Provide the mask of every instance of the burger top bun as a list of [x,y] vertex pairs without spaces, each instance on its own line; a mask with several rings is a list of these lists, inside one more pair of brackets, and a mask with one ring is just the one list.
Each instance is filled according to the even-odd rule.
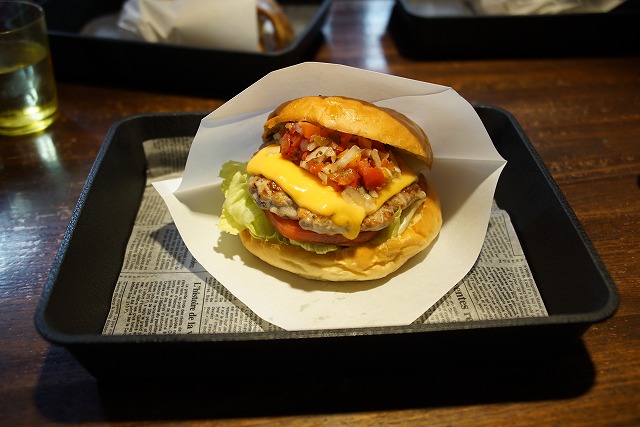
[[408,228],[401,234],[380,243],[374,240],[362,245],[349,247],[322,255],[307,251],[298,246],[273,243],[253,237],[249,231],[245,230],[240,233],[241,242],[251,253],[271,265],[309,279],[332,281],[360,281],[380,279],[397,270],[411,258],[428,247],[439,233],[442,223],[440,203],[437,193],[424,176],[420,175],[419,183],[427,195],[419,211],[415,213]]
[[263,140],[267,141],[275,131],[274,127],[280,123],[294,121],[306,121],[320,125],[326,128],[368,138],[406,151],[414,155],[431,167],[433,156],[431,147],[428,138],[422,129],[410,119],[397,111],[377,106],[369,102],[338,96],[309,96],[285,102],[275,109],[270,115],[264,126]]

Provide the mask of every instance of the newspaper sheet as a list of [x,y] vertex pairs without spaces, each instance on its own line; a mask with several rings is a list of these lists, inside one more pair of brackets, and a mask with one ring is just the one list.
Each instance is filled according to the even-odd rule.
[[[182,173],[193,137],[148,140],[143,143],[148,162],[148,182],[128,244],[122,268],[112,299],[111,308],[102,334],[169,334],[251,332],[272,331],[280,328],[260,318],[232,294],[199,264],[185,246],[161,197],[149,183],[154,180],[178,176]],[[547,316],[546,310],[531,273],[508,214],[494,205],[484,244],[476,264],[463,280],[435,305],[414,323],[432,323]]]

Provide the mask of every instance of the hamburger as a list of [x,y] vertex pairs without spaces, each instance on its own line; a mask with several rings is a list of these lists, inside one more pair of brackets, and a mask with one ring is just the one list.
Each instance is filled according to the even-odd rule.
[[284,11],[278,2],[274,0],[257,0],[256,3],[258,14],[259,43],[261,51],[275,51],[284,49],[290,45],[295,39],[295,34],[292,26]]
[[419,126],[401,113],[360,100],[337,96],[310,96],[287,101],[271,112],[264,125],[262,146],[247,163],[227,162],[221,170],[222,188],[225,195],[219,226],[223,231],[239,235],[243,245],[250,252],[267,263],[306,278],[331,281],[357,281],[383,278],[404,265],[408,260],[428,247],[439,233],[442,219],[438,195],[421,171],[431,167],[433,156],[428,138]]

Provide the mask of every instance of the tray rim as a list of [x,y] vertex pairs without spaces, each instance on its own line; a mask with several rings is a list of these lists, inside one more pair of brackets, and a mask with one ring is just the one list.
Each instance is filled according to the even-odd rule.
[[[293,53],[299,49],[302,42],[306,40],[319,19],[326,14],[331,5],[333,0],[321,0],[315,1],[307,0],[299,3],[310,4],[317,4],[318,8],[311,20],[301,33],[298,34],[293,43],[286,47],[277,51],[263,52],[257,52],[217,49],[193,46],[183,46],[166,43],[152,43],[140,40],[128,40],[95,36],[93,35],[85,35],[78,32],[66,31],[48,27],[48,35],[61,39],[91,41],[97,43],[106,44],[125,45],[143,49],[149,48],[154,49],[166,49],[167,51],[199,53],[204,54],[237,55],[252,57],[259,57],[272,58],[285,57]],[[55,2],[55,0],[45,0],[44,4]]]
[[[311,59],[326,41],[323,28],[330,14],[332,0],[290,0],[290,2],[313,6],[315,11],[290,45],[283,49],[271,52],[255,52],[195,47],[93,36],[80,34],[82,26],[95,17],[110,13],[117,5],[114,0],[86,4],[77,0],[42,0],[48,19],[48,33],[54,71],[58,80],[108,87],[125,88],[195,96],[229,99],[271,72]],[[73,12],[75,5],[81,8],[73,15],[68,15],[65,6]],[[153,79],[145,78],[153,74]],[[67,25],[67,16],[71,16]]]
[[473,103],[474,110],[493,110],[503,115],[514,129],[542,172],[547,178],[552,191],[561,203],[598,271],[609,296],[607,302],[597,309],[589,312],[554,314],[544,317],[533,317],[427,324],[417,324],[393,326],[285,331],[245,332],[186,334],[104,335],[100,333],[67,333],[54,330],[47,324],[45,313],[51,293],[56,283],[58,270],[64,261],[66,252],[73,237],[75,226],[82,211],[96,174],[118,130],[127,123],[142,120],[171,119],[179,120],[182,118],[201,119],[210,112],[181,112],[147,113],[131,115],[117,121],[110,128],[91,168],[63,236],[60,248],[54,260],[37,306],[34,318],[36,328],[42,337],[54,344],[66,346],[75,346],[80,344],[135,343],[151,343],[226,342],[303,339],[338,338],[408,334],[439,333],[474,330],[504,330],[522,327],[526,328],[571,326],[586,329],[592,324],[603,322],[612,316],[617,311],[620,301],[620,296],[615,284],[592,243],[568,202],[535,149],[514,116],[509,111],[494,105]]
[[[533,15],[458,15],[453,14],[432,16],[417,13],[407,4],[408,0],[394,0],[388,26],[388,30],[401,55],[411,59],[426,60],[448,59],[566,57],[637,55],[640,51],[638,43],[631,42],[640,34],[635,24],[640,16],[640,0],[628,0],[611,11],[596,13],[573,13]],[[604,29],[598,33],[591,31],[595,26]],[[572,26],[571,33],[565,30],[568,25]]]

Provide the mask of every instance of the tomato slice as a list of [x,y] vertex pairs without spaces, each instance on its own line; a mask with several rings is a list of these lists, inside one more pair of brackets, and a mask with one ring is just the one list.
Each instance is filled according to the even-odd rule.
[[377,233],[377,231],[368,231],[360,232],[356,238],[352,240],[348,239],[340,234],[332,235],[325,235],[301,228],[298,222],[294,220],[285,219],[268,211],[264,211],[267,217],[279,233],[290,239],[307,243],[322,244],[330,244],[342,246],[352,246],[364,243],[372,239]]

